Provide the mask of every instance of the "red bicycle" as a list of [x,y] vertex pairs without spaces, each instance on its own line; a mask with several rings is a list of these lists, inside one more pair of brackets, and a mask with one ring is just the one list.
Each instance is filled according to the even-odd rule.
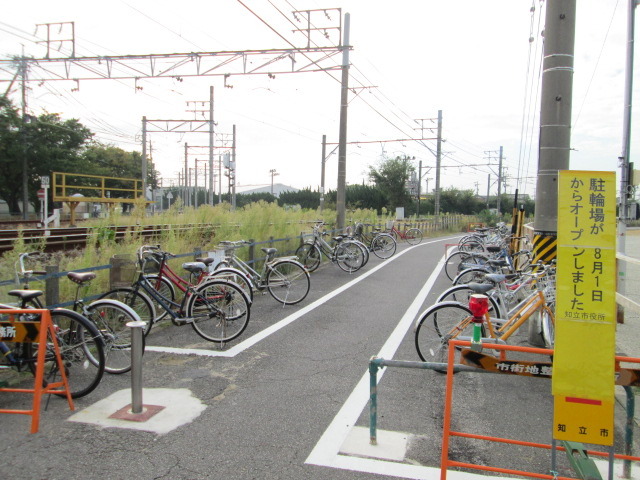
[[412,245],[420,244],[423,238],[423,234],[421,230],[415,227],[411,228],[406,228],[409,226],[405,224],[405,229],[402,231],[398,230],[394,222],[391,228],[384,232],[393,236],[397,242],[399,238]]

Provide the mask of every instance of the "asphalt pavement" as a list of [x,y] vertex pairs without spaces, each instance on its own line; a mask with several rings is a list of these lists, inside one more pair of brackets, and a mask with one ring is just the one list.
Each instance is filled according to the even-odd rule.
[[[96,391],[75,401],[75,412],[60,398],[44,399],[38,434],[28,434],[30,419],[22,415],[1,415],[0,449],[5,476],[18,479],[168,478],[287,479],[439,478],[445,376],[434,371],[386,367],[379,376],[377,420],[379,445],[369,445],[369,360],[374,357],[416,362],[412,325],[417,317],[449,284],[440,268],[446,245],[455,239],[442,237],[413,247],[400,243],[398,253],[386,262],[372,256],[369,265],[351,276],[329,263],[312,274],[311,293],[300,305],[283,307],[270,297],[257,294],[246,333],[223,347],[202,340],[189,326],[155,325],[148,338],[143,365],[144,407],[159,407],[145,418],[111,418],[131,403],[131,375],[107,375]],[[548,379],[463,373],[456,375],[452,410],[453,430],[545,443],[551,441],[552,401]],[[549,452],[459,438],[451,441],[451,456],[462,462],[549,473]],[[637,339],[638,325],[631,317],[618,329],[619,351],[640,357]],[[28,408],[32,397],[24,394],[0,394],[0,408]],[[624,431],[624,410],[616,406],[616,449],[620,450]],[[475,478],[480,472],[451,472],[448,478]],[[560,455],[557,472],[570,474],[567,460]],[[523,331],[512,343],[527,345],[527,331]],[[629,238],[640,245],[640,236],[629,234]]]

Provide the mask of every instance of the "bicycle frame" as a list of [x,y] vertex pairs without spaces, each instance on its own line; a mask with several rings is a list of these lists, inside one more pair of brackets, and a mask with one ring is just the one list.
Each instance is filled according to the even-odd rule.
[[[159,278],[164,278],[170,281],[170,282],[181,290],[185,295],[188,291],[190,286],[193,286],[194,284],[186,280],[181,277],[168,265],[166,261],[166,257],[163,255],[162,259],[157,276],[159,282],[160,282]],[[202,279],[206,277],[206,273],[203,272],[197,279],[198,284]]]

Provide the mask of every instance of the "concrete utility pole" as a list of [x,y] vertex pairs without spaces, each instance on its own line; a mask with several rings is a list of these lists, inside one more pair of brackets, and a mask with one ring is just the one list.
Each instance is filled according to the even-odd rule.
[[[209,204],[214,205],[214,87],[210,86],[209,115],[209,190]],[[234,141],[235,143],[235,136]]]
[[572,97],[572,83],[573,75],[576,11],[576,0],[548,0],[546,4],[545,35],[542,81],[538,172],[536,192],[536,208],[534,226],[534,261],[550,261],[556,257],[557,237],[558,183],[558,170],[569,170]]
[[231,202],[232,209],[236,209],[236,171],[237,173],[236,164],[236,125],[234,124],[232,128],[232,133],[233,137],[232,142],[232,163],[233,167],[232,172],[230,169],[230,181],[232,181]]
[[142,120],[142,161],[141,159],[142,193],[143,199],[147,200],[146,199],[146,189],[147,167],[146,157],[147,153],[147,117],[143,115]]
[[498,185],[497,210],[497,214],[501,216],[501,203],[502,183],[503,178],[502,173],[503,151],[503,146],[500,146],[499,153],[498,179]]
[[337,193],[336,207],[337,211],[336,225],[337,229],[343,229],[345,225],[346,211],[346,162],[347,128],[348,96],[349,60],[349,50],[350,14],[346,13],[344,19],[343,41],[342,48],[342,64],[341,97],[340,120],[339,135]]
[[276,169],[271,169],[269,170],[271,177],[271,193],[273,196],[274,192],[274,176],[276,176],[280,174],[276,172]]
[[325,173],[326,151],[326,135],[322,135],[322,152],[321,171],[321,175],[320,198],[320,211],[322,212],[324,208],[325,183]]
[[22,216],[23,220],[28,220],[28,215],[29,198],[28,195],[28,162],[26,140],[26,125],[28,118],[26,111],[27,105],[26,85],[27,77],[27,62],[23,59],[20,64],[21,82],[22,123],[22,130],[21,134],[22,146],[23,168],[22,177]]
[[434,215],[436,218],[436,223],[440,222],[439,221],[440,207],[440,172],[441,168],[442,146],[442,110],[438,110],[437,138],[436,164],[435,185],[434,213]]
[[184,205],[185,207],[189,206],[190,200],[188,187],[190,186],[188,181],[189,177],[188,172],[188,145],[189,144],[185,143],[184,167]]
[[[631,128],[633,88],[634,54],[635,20],[635,8],[640,4],[639,0],[628,0],[627,41],[625,76],[624,107],[622,149],[620,160],[620,200],[617,247],[618,253],[626,254],[626,236],[627,222],[630,218],[628,199],[632,197],[633,189],[630,178],[633,170],[633,164],[630,160]],[[618,264],[618,294],[626,295],[626,280],[627,262],[620,260]],[[624,311],[618,305],[618,316],[623,320]]]

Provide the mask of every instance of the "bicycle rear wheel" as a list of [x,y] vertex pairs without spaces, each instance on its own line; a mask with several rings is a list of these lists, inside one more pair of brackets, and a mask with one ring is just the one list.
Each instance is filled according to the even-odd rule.
[[305,243],[296,250],[295,254],[303,265],[304,265],[308,272],[312,272],[316,270],[319,266],[321,261],[321,252],[315,244],[309,243]]
[[[105,344],[105,372],[113,374],[122,374],[131,370],[131,355],[132,329],[127,324],[138,319],[134,311],[120,302],[110,299],[102,299],[94,302],[87,306],[88,317],[96,326],[104,338]],[[143,352],[144,350],[144,336],[143,338]]]
[[397,247],[397,243],[391,235],[387,234],[380,234],[375,236],[371,242],[371,250],[376,256],[380,258],[385,259],[389,258],[395,254]]
[[193,318],[192,328],[204,339],[214,342],[225,342],[235,339],[246,329],[250,318],[250,303],[246,295],[240,287],[230,282],[219,279],[207,279],[197,286],[188,299],[186,307],[187,316]]
[[299,303],[306,297],[310,289],[310,281],[309,274],[302,265],[297,262],[289,261],[281,261],[271,266],[268,271],[266,279],[267,288],[272,297],[281,303],[288,305]]
[[[473,334],[472,312],[467,306],[453,302],[445,302],[434,305],[425,311],[416,323],[415,336],[415,344],[418,355],[422,361],[444,363],[448,362],[448,342],[452,339],[460,339],[460,337],[471,338]],[[484,337],[484,325],[482,334]]]
[[336,261],[339,267],[345,272],[352,273],[358,270],[363,266],[364,260],[364,256],[359,246],[352,242],[346,241],[348,242],[343,242],[336,247],[335,254]]
[[144,335],[147,336],[154,322],[155,316],[155,308],[148,296],[132,288],[126,287],[121,287],[112,290],[102,295],[101,299],[112,299],[120,301],[134,310],[138,315],[141,321],[147,322],[144,328]]
[[[97,328],[83,316],[73,311],[61,309],[55,309],[50,311],[55,334],[68,383],[71,397],[78,398],[87,395],[97,387],[103,376],[105,365],[104,340]],[[54,383],[62,381],[60,369],[55,356],[51,334],[48,333],[45,347],[44,384]],[[26,347],[31,349],[30,353],[34,360],[30,366],[35,374],[38,350],[44,346],[38,343],[33,343]],[[65,394],[55,394],[61,396]]]
[[409,228],[405,233],[405,238],[408,243],[412,245],[416,245],[422,242],[423,236],[422,231],[417,228]]
[[252,285],[243,272],[235,268],[227,267],[216,270],[208,276],[215,278],[220,278],[224,280],[228,280],[236,284],[241,287],[249,299],[252,304],[253,298],[253,290]]

